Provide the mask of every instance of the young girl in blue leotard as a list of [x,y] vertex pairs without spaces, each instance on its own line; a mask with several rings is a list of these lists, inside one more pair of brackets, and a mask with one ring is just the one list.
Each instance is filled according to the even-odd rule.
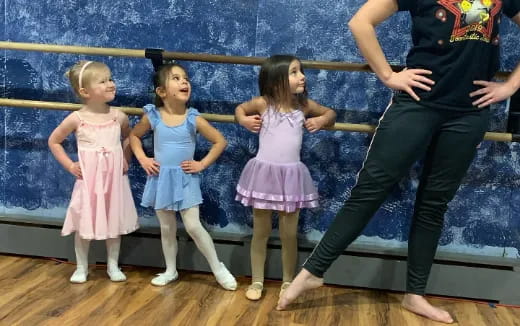
[[[202,201],[199,173],[213,163],[223,151],[226,145],[226,141],[220,132],[203,119],[197,110],[186,106],[191,94],[191,85],[185,69],[177,64],[166,64],[159,67],[154,76],[154,84],[156,95],[156,105],[149,104],[144,107],[145,114],[141,120],[133,129],[130,136],[131,147],[136,157],[148,176],[143,195],[141,205],[154,208],[160,222],[162,246],[166,264],[166,271],[153,278],[151,284],[158,286],[163,286],[177,279],[176,260],[177,249],[175,212],[179,211],[186,230],[207,260],[218,283],[227,290],[235,290],[237,285],[235,278],[218,259],[212,239],[200,223],[199,214],[199,205]],[[213,145],[207,155],[198,162],[193,159],[198,131]],[[150,129],[154,130],[154,157],[147,157],[144,152],[140,138]]]

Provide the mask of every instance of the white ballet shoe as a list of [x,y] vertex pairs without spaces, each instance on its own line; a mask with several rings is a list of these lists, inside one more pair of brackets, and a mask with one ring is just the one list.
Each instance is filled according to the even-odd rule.
[[77,268],[70,278],[70,282],[78,284],[85,283],[87,280],[88,271],[87,271],[83,269]]
[[166,273],[161,273],[157,274],[157,276],[151,280],[151,284],[155,286],[164,286],[171,282],[172,282],[178,279],[178,273],[176,270],[174,274]]
[[107,273],[111,281],[116,282],[121,282],[126,281],[127,278],[126,277],[124,273],[118,268],[114,269],[107,269]]
[[221,262],[220,264],[220,268],[216,273],[215,271],[214,275],[217,281],[224,289],[233,291],[237,289],[237,284],[236,280],[233,275],[229,272],[225,265]]

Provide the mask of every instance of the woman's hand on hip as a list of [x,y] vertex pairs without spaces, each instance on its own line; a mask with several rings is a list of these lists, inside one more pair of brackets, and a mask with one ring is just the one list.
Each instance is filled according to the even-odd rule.
[[512,86],[506,82],[495,82],[479,80],[475,80],[472,84],[477,85],[483,87],[470,93],[470,97],[481,96],[471,103],[475,106],[477,106],[480,108],[485,107],[489,105],[506,99],[516,92],[516,88]]
[[387,79],[381,81],[388,87],[397,90],[401,90],[406,92],[414,99],[419,102],[420,100],[419,96],[414,92],[413,87],[418,88],[427,91],[431,91],[431,86],[435,84],[435,82],[423,75],[430,75],[433,73],[429,70],[421,69],[405,69],[399,72],[393,72]]

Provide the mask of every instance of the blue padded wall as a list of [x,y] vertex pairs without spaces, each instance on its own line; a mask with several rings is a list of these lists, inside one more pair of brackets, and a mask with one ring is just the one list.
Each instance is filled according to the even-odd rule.
[[[309,60],[364,62],[346,24],[364,0],[298,0],[276,1],[272,0],[126,1],[44,0],[35,2],[4,0],[0,4],[2,36],[7,41],[140,49],[153,47],[167,50],[245,56],[267,56],[278,53],[290,53]],[[458,195],[450,205],[441,244],[446,251],[497,256],[518,257],[520,238],[519,144],[483,142]],[[74,179],[58,165],[47,148],[48,135],[68,113],[28,109],[2,108],[0,112],[0,182],[0,213],[7,215],[33,215],[35,219],[47,217],[63,220]],[[145,59],[98,57],[31,52],[3,51],[0,75],[3,97],[68,102],[76,101],[62,73],[76,61],[84,58],[104,61],[111,67],[118,89],[114,105],[141,106],[152,100],[150,80],[151,64]],[[370,134],[322,131],[313,135],[305,132],[302,159],[308,166],[321,194],[321,208],[302,211],[300,229],[302,237],[318,241],[350,192],[370,141]],[[238,125],[214,123],[230,143],[217,163],[204,172],[202,217],[210,229],[242,234],[250,233],[252,211],[234,202],[234,188],[242,168],[257,150],[257,137]],[[336,110],[339,122],[376,124],[392,94],[371,73],[307,70],[310,97]],[[232,114],[237,104],[258,95],[257,82],[258,67],[249,66],[185,62],[192,80],[193,90],[191,104],[202,112]],[[406,244],[420,168],[418,163],[397,186],[359,239],[359,243],[400,248]],[[381,43],[390,63],[403,64],[410,44],[408,15],[400,12],[377,28]],[[502,69],[511,70],[519,60],[518,42],[519,30],[507,19],[502,19]],[[135,200],[139,202],[146,176],[135,161],[130,173]],[[506,104],[493,106],[492,131],[504,131],[507,117]],[[157,225],[153,211],[139,208],[142,224]],[[210,146],[205,140],[199,139],[197,157],[203,156]],[[74,138],[70,137],[64,145],[72,156],[75,150]]]

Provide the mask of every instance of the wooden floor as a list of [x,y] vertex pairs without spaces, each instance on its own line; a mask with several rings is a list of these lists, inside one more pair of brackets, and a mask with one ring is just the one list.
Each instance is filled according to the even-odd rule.
[[[135,267],[123,268],[129,280],[124,283],[113,283],[109,281],[102,267],[91,267],[88,282],[84,284],[71,284],[68,280],[75,266],[50,260],[15,256],[0,255],[0,325],[96,325],[188,325],[192,326],[207,325],[335,325],[397,325],[441,325],[426,320],[400,308],[401,294],[326,286],[306,294],[289,311],[281,312],[274,310],[278,298],[279,282],[271,281],[266,283],[265,297],[259,302],[248,301],[244,296],[244,289],[250,280],[244,277],[239,279],[239,289],[234,292],[222,290],[216,283],[211,274],[180,272],[180,280],[165,287],[153,287],[149,282],[158,269]],[[520,325],[520,308],[495,307],[464,301],[432,299],[434,303],[452,312],[458,320],[458,325]]]

